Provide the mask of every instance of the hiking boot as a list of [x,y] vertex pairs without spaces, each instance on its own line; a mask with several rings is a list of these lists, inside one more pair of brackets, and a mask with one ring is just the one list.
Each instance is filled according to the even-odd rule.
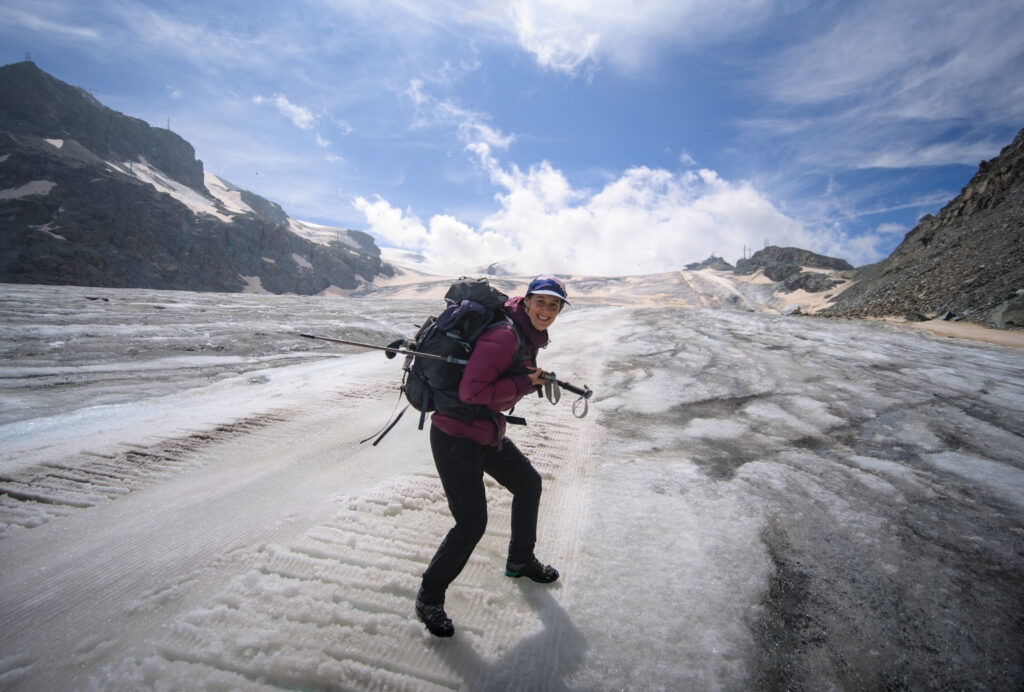
[[451,637],[454,633],[454,627],[452,622],[445,613],[443,605],[439,604],[429,604],[417,599],[415,607],[416,613],[419,620],[424,623],[428,631],[433,635],[439,637]]
[[508,562],[506,564],[505,575],[512,578],[527,577],[536,582],[541,583],[548,583],[553,582],[558,579],[559,575],[558,571],[552,567],[541,563],[534,557],[530,562],[519,564]]

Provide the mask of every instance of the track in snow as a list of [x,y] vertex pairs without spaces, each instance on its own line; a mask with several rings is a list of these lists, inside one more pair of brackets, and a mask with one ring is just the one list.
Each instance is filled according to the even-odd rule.
[[290,542],[264,545],[255,555],[251,566],[205,603],[177,618],[168,637],[156,644],[156,654],[110,676],[114,679],[142,680],[162,686],[194,688],[224,683],[248,687],[408,690],[437,689],[478,689],[510,685],[524,690],[549,683],[565,640],[577,636],[565,611],[579,548],[577,531],[587,510],[587,476],[594,426],[559,420],[535,417],[531,419],[542,432],[520,444],[545,479],[538,552],[563,570],[565,578],[550,588],[503,577],[511,502],[509,494],[490,480],[488,486],[490,516],[488,531],[464,572],[449,591],[447,609],[456,622],[457,635],[450,642],[431,638],[412,614],[419,576],[452,521],[439,482],[433,473],[408,474],[379,482],[366,491],[341,499],[337,513]]
[[285,420],[287,413],[271,412],[248,417],[179,438],[164,440],[151,445],[131,444],[125,451],[117,453],[86,452],[73,459],[60,459],[35,465],[17,472],[0,476],[0,541],[15,529],[35,527],[72,511],[108,502],[153,482],[188,469],[196,464],[196,453],[210,446]]
[[5,587],[0,603],[7,635],[1,635],[0,684],[11,689],[221,689],[225,688],[446,689],[512,684],[531,689],[572,668],[561,655],[582,649],[566,612],[587,504],[590,449],[597,426],[571,418],[567,405],[525,404],[531,425],[513,436],[544,478],[538,553],[563,571],[564,579],[550,587],[508,579],[502,574],[509,532],[510,494],[495,484],[488,484],[490,527],[470,563],[449,592],[448,610],[456,622],[457,636],[443,643],[429,636],[412,611],[419,577],[452,521],[429,455],[426,433],[417,431],[411,414],[375,449],[357,442],[387,417],[395,401],[393,365],[370,359],[349,365],[347,358],[326,363],[316,377],[336,377],[344,385],[296,406],[264,410],[205,430],[154,441],[125,443],[123,452],[86,453],[27,466],[0,481],[0,514],[8,526],[0,545],[0,575]]

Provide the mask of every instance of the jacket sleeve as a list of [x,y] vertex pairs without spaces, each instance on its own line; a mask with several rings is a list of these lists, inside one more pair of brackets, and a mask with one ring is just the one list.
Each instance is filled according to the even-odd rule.
[[460,399],[466,403],[484,405],[494,411],[506,410],[514,406],[517,402],[534,389],[528,374],[507,375],[506,371],[515,365],[511,362],[515,356],[517,338],[511,328],[503,326],[487,330],[478,338],[461,380],[459,390]]

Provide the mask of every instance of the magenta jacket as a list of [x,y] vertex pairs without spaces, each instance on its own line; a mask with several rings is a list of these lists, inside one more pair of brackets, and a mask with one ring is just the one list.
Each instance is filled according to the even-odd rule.
[[501,412],[511,410],[521,399],[535,391],[528,374],[506,375],[507,370],[514,367],[535,367],[538,350],[548,345],[548,333],[534,329],[527,315],[522,297],[515,297],[506,302],[504,309],[525,336],[524,357],[519,363],[512,363],[517,347],[518,339],[512,326],[504,324],[486,330],[478,339],[460,382],[459,397],[466,403],[483,405],[495,413],[494,417],[484,417],[469,421],[454,418],[437,411],[432,416],[432,424],[446,434],[471,440],[485,446],[495,446],[504,435],[506,422]]

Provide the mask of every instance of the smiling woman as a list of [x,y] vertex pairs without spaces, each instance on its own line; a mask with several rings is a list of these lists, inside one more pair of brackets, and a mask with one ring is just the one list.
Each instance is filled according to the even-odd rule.
[[563,282],[551,275],[541,275],[532,281],[528,288],[525,302],[526,311],[532,325],[539,331],[544,331],[552,324],[564,305],[569,303],[566,299],[566,292]]
[[415,608],[418,617],[435,637],[452,637],[455,628],[444,609],[446,591],[463,569],[485,532],[488,514],[484,472],[512,493],[511,529],[505,575],[513,578],[526,577],[541,584],[558,580],[558,570],[542,563],[534,556],[542,481],[529,459],[504,435],[506,419],[501,412],[509,410],[541,384],[544,371],[536,366],[537,352],[548,345],[548,331],[567,299],[564,283],[552,275],[540,275],[531,282],[524,297],[508,299],[504,308],[507,319],[490,327],[478,338],[459,385],[459,397],[464,403],[482,405],[490,414],[467,420],[438,410],[433,416],[430,437],[433,457],[455,524],[449,531],[423,574]]

